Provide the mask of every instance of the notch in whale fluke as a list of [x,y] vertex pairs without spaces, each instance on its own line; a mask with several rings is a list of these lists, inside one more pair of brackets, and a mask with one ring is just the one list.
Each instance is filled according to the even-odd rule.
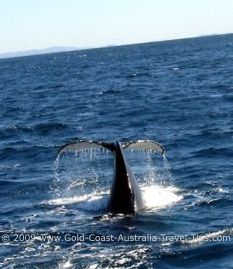
[[[80,140],[69,143],[65,145],[59,149],[58,154],[60,154],[75,151],[80,151],[87,150],[104,148],[114,152],[116,149],[115,143],[103,142],[104,141],[83,140]],[[150,151],[160,153],[162,156],[165,152],[165,150],[163,146],[159,143],[154,141],[148,140],[136,140],[138,141],[134,141],[122,142],[121,144],[123,149],[126,150],[135,150]]]

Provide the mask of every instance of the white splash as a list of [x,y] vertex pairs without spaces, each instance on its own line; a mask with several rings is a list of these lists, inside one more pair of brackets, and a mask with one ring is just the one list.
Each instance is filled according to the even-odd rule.
[[147,210],[164,208],[179,201],[183,198],[182,196],[177,194],[178,190],[180,189],[171,186],[167,186],[167,187],[156,185],[152,185],[154,186],[146,186],[141,188],[142,193],[144,202],[145,204],[145,209]]
[[231,234],[229,233],[233,231],[233,229],[227,230],[228,229],[225,229],[221,230],[200,235],[193,235],[193,238],[188,240],[185,240],[184,243],[189,244],[201,244],[205,242],[220,242],[229,241],[231,240],[231,236],[229,235],[227,236],[226,234]]
[[60,264],[58,268],[61,269],[67,269],[65,268],[69,269],[67,268],[73,268],[73,264],[68,260],[67,262],[64,262]]
[[53,199],[47,202],[47,204],[56,206],[69,205],[76,204],[77,206],[77,208],[82,209],[89,211],[97,211],[101,210],[106,209],[109,197],[106,193],[101,193],[97,195],[96,194],[90,195],[85,195],[78,197],[77,196],[61,198]]
[[[183,198],[182,196],[177,194],[178,189],[174,187],[165,187],[157,185],[151,186],[144,186],[140,188],[142,192],[142,196],[144,203],[144,211],[158,210],[158,209],[166,207],[179,201]],[[47,201],[47,204],[56,206],[69,205],[76,204],[77,208],[82,209],[89,211],[94,211],[105,210],[107,207],[109,199],[109,194],[105,192],[103,193],[85,195],[78,197],[77,196],[60,198],[54,199]]]

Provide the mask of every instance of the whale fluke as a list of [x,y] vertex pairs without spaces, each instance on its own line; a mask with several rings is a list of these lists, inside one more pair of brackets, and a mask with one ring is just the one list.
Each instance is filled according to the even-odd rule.
[[[71,143],[69,143],[65,145],[59,149],[58,154],[60,154],[75,151],[80,151],[87,150],[104,148],[109,150],[113,152],[114,150],[115,152],[115,147],[114,143],[105,142],[103,141],[83,140],[79,140]],[[138,140],[136,141],[132,141],[122,142],[121,144],[123,149],[126,150],[135,150],[150,151],[159,153],[163,155],[165,152],[165,150],[163,146],[157,142],[149,140]]]
[[100,141],[84,140],[79,140],[71,143],[69,143],[65,145],[59,149],[58,154],[66,153],[74,151],[78,152],[79,151],[87,150],[98,149],[104,148],[109,150],[112,151],[115,149],[113,143],[104,142]]
[[132,141],[124,143],[122,143],[123,149],[130,150],[137,150],[148,151],[157,152],[163,155],[165,152],[165,150],[163,146],[157,142],[156,142],[149,140],[139,140],[135,141]]
[[162,154],[163,155],[165,151],[163,146],[156,142],[149,140],[141,140],[125,142],[120,143],[119,141],[112,143],[99,141],[85,140],[80,140],[65,145],[59,150],[58,154],[66,153],[74,151],[80,151],[105,148],[113,153],[115,162],[115,171],[111,189],[110,192],[110,197],[108,207],[109,211],[114,214],[135,214],[136,210],[141,210],[144,208],[144,204],[141,192],[137,182],[128,164],[124,154],[124,150],[135,150],[150,151]]

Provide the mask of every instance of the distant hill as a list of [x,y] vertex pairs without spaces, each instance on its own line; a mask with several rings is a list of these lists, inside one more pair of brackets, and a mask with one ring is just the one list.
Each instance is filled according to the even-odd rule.
[[160,40],[141,43],[135,43],[137,44],[132,43],[124,44],[118,45],[120,44],[112,44],[101,46],[96,46],[98,47],[93,46],[87,47],[62,47],[60,46],[43,49],[38,49],[30,50],[15,52],[4,53],[0,54],[0,59],[3,58],[8,58],[26,56],[37,55],[53,53],[64,52],[72,51],[81,50],[91,49],[112,47],[119,46],[132,45],[148,43],[164,42],[171,41],[188,39],[205,38],[223,36],[232,36],[233,34],[231,33],[223,34],[219,34],[215,33],[217,34],[204,35],[191,37],[173,39],[165,40]]
[[36,55],[52,53],[63,52],[68,51],[72,51],[81,49],[82,48],[70,47],[50,47],[52,48],[40,49],[30,50],[15,52],[4,53],[0,54],[0,58],[5,58],[18,57],[25,56]]

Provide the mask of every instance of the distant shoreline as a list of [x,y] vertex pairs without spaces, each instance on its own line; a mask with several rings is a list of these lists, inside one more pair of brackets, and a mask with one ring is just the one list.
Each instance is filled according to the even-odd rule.
[[227,33],[223,34],[215,34],[203,35],[191,37],[180,38],[176,38],[164,40],[150,41],[137,43],[119,44],[106,45],[94,47],[84,47],[80,48],[76,47],[54,47],[42,49],[35,49],[16,52],[2,53],[0,55],[0,60],[3,59],[13,58],[26,57],[40,55],[53,54],[66,52],[79,51],[84,51],[94,49],[98,49],[115,47],[128,46],[144,44],[155,43],[165,42],[190,39],[195,39],[209,37],[215,37],[220,36],[233,35],[233,33]]

